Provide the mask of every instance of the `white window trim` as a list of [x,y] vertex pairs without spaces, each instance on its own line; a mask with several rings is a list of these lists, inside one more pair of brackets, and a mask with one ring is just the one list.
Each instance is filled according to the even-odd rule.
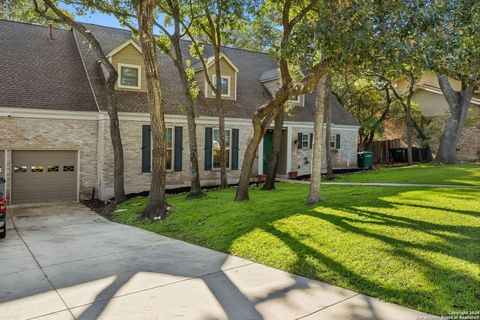
[[297,100],[295,100],[289,99],[287,102],[300,104],[301,102],[301,95],[297,95]]
[[[118,88],[133,89],[141,89],[141,74],[142,74],[140,65],[134,65],[130,64],[118,63],[118,74],[119,74],[117,82],[117,86]],[[122,77],[121,70],[122,67],[133,68],[137,69],[138,71],[138,85],[136,86],[121,85],[121,78]]]
[[[166,169],[166,172],[174,172],[175,158],[175,132],[174,127],[167,126],[165,130],[172,129],[172,158],[171,169]],[[151,132],[150,142],[151,140],[150,151],[150,172],[148,173],[151,173],[153,168],[153,145],[152,140],[153,142],[153,136]],[[166,165],[165,168],[167,168],[167,164],[164,165]]]
[[[221,75],[221,78],[225,78],[229,80],[228,81],[227,94],[221,94],[222,97],[230,97],[231,95],[231,77],[229,76]],[[216,75],[212,75],[212,82],[215,86],[216,82]],[[214,97],[215,95],[215,93],[212,89],[211,92]]]
[[[310,133],[302,133],[302,149],[309,149],[311,144],[309,143],[311,143],[310,138]],[[307,145],[308,146],[304,147],[304,142],[307,141]],[[305,139],[305,134],[307,137],[307,139]]]
[[[232,129],[226,128],[224,130],[229,132],[230,146],[228,152],[229,150],[229,161],[228,166],[225,167],[229,170],[231,169],[232,157]],[[219,131],[219,128],[212,128],[212,158],[211,156],[212,162],[212,171],[218,171],[222,169],[220,167],[216,168],[214,166],[214,147],[213,149],[214,134],[215,130]]]
[[[337,149],[336,146],[336,134],[332,134],[331,137],[330,145],[330,149]],[[333,141],[333,145],[332,147],[332,143]]]

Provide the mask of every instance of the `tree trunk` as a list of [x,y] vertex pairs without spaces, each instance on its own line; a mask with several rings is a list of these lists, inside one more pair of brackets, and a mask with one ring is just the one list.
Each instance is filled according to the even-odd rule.
[[439,84],[450,108],[450,115],[441,138],[439,148],[433,163],[457,163],[456,150],[459,139],[468,115],[468,110],[475,86],[468,84],[464,81],[462,81],[462,88],[460,92],[455,92],[448,81],[448,77],[444,75],[438,75]]
[[325,105],[328,103],[328,97],[331,91],[331,82],[330,73],[325,73],[318,83],[316,97],[316,108],[314,120],[314,135],[312,155],[312,169],[309,192],[307,199],[307,204],[314,204],[322,201],[320,192],[321,182],[321,173],[323,157],[322,153],[323,135],[323,129]]
[[413,164],[412,143],[412,123],[411,110],[411,106],[408,102],[407,104],[406,113],[406,130],[407,150],[407,159],[408,165],[412,165]]
[[280,154],[281,148],[281,143],[283,128],[284,119],[285,111],[284,107],[279,109],[277,114],[275,118],[275,122],[273,136],[273,145],[272,150],[271,159],[269,163],[266,181],[263,187],[263,190],[270,190],[275,189],[275,182],[278,166],[278,162]]
[[77,31],[85,37],[94,51],[101,64],[102,69],[106,76],[105,83],[105,87],[107,91],[107,110],[110,122],[110,135],[114,156],[114,197],[117,204],[126,200],[124,185],[124,165],[123,148],[120,131],[118,115],[118,104],[117,95],[115,90],[115,86],[118,76],[117,72],[105,54],[101,46],[93,34],[82,24],[75,21],[58,8],[51,0],[44,0],[46,7],[51,9],[56,14],[57,18],[49,16],[46,11],[40,10],[36,1],[34,1],[34,8],[36,13],[48,20],[59,22],[66,24]]
[[215,48],[215,73],[216,71],[215,96],[219,121],[220,159],[220,175],[221,173],[220,182],[220,188],[224,189],[228,187],[227,173],[226,166],[226,155],[225,132],[225,121],[223,108],[221,94],[222,89],[221,84],[220,56],[220,49],[217,45]]
[[162,219],[166,218],[167,210],[167,205],[165,195],[166,171],[166,160],[165,127],[163,99],[156,52],[156,46],[153,31],[154,14],[156,7],[155,0],[141,0],[135,7],[138,20],[139,36],[145,68],[145,72],[147,80],[147,94],[151,120],[152,142],[152,174],[150,192],[147,205],[142,214],[142,218],[147,218],[153,220]]
[[117,98],[115,90],[115,83],[118,76],[115,71],[115,76],[111,77],[109,75],[106,85],[108,89],[107,97],[108,101],[108,111],[110,122],[110,137],[111,139],[114,157],[114,192],[115,202],[118,204],[126,200],[124,185],[124,164],[123,147],[121,138],[118,114],[117,109]]
[[[325,151],[326,167],[327,171],[326,175],[326,179],[333,179],[334,175],[333,174],[333,168],[331,152],[330,148],[331,134],[331,129],[332,117],[331,112],[332,112],[331,108],[330,93],[327,93],[326,101],[324,105],[325,111],[324,109],[325,127]],[[330,81],[332,80],[327,80]]]
[[268,127],[273,120],[278,109],[284,106],[284,103],[288,100],[288,96],[286,88],[281,88],[273,100],[256,111],[252,120],[253,130],[253,134],[249,141],[245,152],[239,181],[235,197],[235,201],[249,200],[249,196],[248,192],[250,183],[250,178],[258,147]]
[[187,78],[184,64],[183,55],[180,44],[180,36],[175,36],[170,40],[175,54],[173,60],[178,72],[182,86],[182,90],[184,97],[184,103],[187,119],[189,140],[190,168],[190,173],[191,189],[187,196],[187,199],[200,198],[206,196],[206,195],[201,189],[200,177],[198,159],[198,152],[196,128],[195,113],[195,109],[194,102],[189,90],[190,86],[190,82]]
[[[276,92],[272,100],[260,107],[255,113],[252,118],[253,134],[248,143],[244,156],[239,182],[236,193],[235,201],[241,201],[249,199],[248,193],[251,174],[258,146],[268,127],[277,113],[279,108],[283,108],[285,103],[290,96],[308,93],[314,91],[319,81],[326,71],[326,67],[330,64],[330,59],[325,59],[311,68],[311,72],[300,82],[293,85],[290,80],[283,80],[282,86]],[[287,70],[286,61],[280,61],[281,69]],[[282,79],[287,78],[282,75]]]
[[413,165],[412,146],[412,135],[413,119],[411,115],[411,104],[414,92],[414,89],[416,80],[413,71],[408,71],[409,83],[408,92],[406,100],[399,94],[394,86],[390,82],[389,86],[392,91],[394,95],[404,108],[406,116],[406,129],[407,151],[407,159],[408,165]]

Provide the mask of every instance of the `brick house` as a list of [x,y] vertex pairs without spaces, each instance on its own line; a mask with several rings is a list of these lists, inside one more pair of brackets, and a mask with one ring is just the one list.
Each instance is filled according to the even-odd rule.
[[[7,177],[6,194],[11,204],[39,202],[76,201],[93,197],[108,199],[113,195],[113,154],[110,139],[103,73],[94,53],[83,36],[72,30],[53,29],[53,38],[49,39],[49,28],[10,21],[0,21],[0,175]],[[140,48],[129,31],[94,25],[87,25],[99,41],[119,74],[117,86],[119,102],[119,114],[125,161],[125,186],[127,194],[148,190],[150,181],[151,141],[144,69]],[[231,183],[237,182],[247,142],[252,133],[251,118],[257,107],[268,101],[279,80],[277,66],[273,57],[267,54],[225,47],[222,51],[222,96],[225,110],[228,147],[228,178]],[[187,122],[181,106],[181,89],[176,69],[168,56],[159,53],[160,71],[165,103],[167,131],[167,188],[186,187],[190,184]],[[293,107],[285,120],[278,175],[286,175],[291,171],[297,171],[299,175],[310,174],[315,94],[292,98]],[[196,78],[201,90],[197,100],[197,134],[202,185],[217,184],[219,180],[218,159],[218,122],[211,92],[205,85],[204,73],[190,57],[196,71]],[[358,123],[335,99],[331,99],[333,161],[336,168],[356,167]],[[260,145],[252,177],[264,172],[271,152],[271,130]],[[182,44],[187,57],[189,43],[185,40]],[[208,56],[211,51],[207,45],[204,52]],[[214,62],[209,58],[208,69]]]
[[[427,71],[422,74],[420,79],[415,86],[414,91],[413,100],[418,106],[422,115],[431,120],[443,131],[445,123],[448,118],[449,108],[448,104],[440,88],[436,74],[432,71]],[[461,134],[457,147],[457,159],[460,161],[478,161],[480,158],[480,91],[476,91],[472,98],[468,116],[471,121],[468,121]],[[386,128],[386,136],[390,139],[399,139],[406,148],[406,130],[404,124],[394,123],[389,123]],[[435,154],[438,148],[441,132],[438,132],[433,138],[431,145],[432,151]],[[397,87],[400,92],[405,92],[408,88],[408,84],[406,80],[397,81]],[[453,89],[456,90],[461,90],[461,82],[454,79],[450,79]],[[414,146],[420,147],[420,143],[414,139]]]

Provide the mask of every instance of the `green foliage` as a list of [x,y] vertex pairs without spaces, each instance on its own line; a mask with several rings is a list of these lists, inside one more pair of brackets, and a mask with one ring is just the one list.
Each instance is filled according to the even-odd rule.
[[381,139],[384,132],[384,123],[381,119],[381,114],[386,113],[386,119],[391,119],[395,120],[404,113],[402,108],[399,103],[390,96],[391,101],[389,104],[386,90],[389,90],[384,83],[376,82],[371,78],[366,77],[362,78],[358,78],[356,74],[346,73],[341,74],[337,72],[333,77],[333,89],[342,102],[343,106],[360,122],[359,137],[359,143],[365,146],[368,141],[369,137],[373,132],[374,139]]
[[170,38],[164,35],[160,35],[162,36],[157,36],[155,37],[157,48],[159,48],[162,53],[166,54],[170,51],[171,45],[171,43]]
[[436,23],[432,24],[425,39],[427,46],[427,53],[430,59],[428,61],[430,69],[434,69],[455,79],[468,79],[472,81],[476,80],[480,58],[480,38],[477,31],[480,30],[480,2],[467,0],[437,0],[432,2],[429,14],[435,19]]
[[[158,223],[141,222],[136,219],[145,204],[145,199],[132,199],[119,207],[128,209],[114,215],[114,220],[203,246],[229,253],[290,272],[350,289],[385,300],[435,314],[441,314],[456,310],[474,310],[477,306],[480,283],[478,268],[479,231],[480,191],[463,189],[419,188],[398,188],[322,186],[322,193],[325,200],[321,205],[309,206],[304,203],[308,189],[307,185],[279,183],[274,191],[264,191],[259,188],[252,188],[249,202],[231,202],[235,189],[210,191],[207,198],[187,202],[183,195],[171,196],[168,201],[177,209],[166,220]],[[421,177],[422,172],[418,171],[415,177]],[[461,176],[463,172],[460,167],[457,173]]]
[[[15,21],[45,25],[45,26],[51,24],[58,28],[62,28],[67,27],[60,23],[56,23],[45,19],[41,17],[34,12],[34,6],[32,0],[0,0],[0,19],[10,20]],[[54,4],[58,4],[57,0],[53,0]],[[66,13],[66,10],[62,10]]]

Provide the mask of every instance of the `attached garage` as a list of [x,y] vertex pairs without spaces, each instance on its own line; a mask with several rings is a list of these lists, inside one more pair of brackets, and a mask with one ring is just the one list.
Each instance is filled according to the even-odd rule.
[[51,150],[14,150],[11,154],[11,204],[39,203],[62,202],[70,202],[77,201],[78,191],[78,155],[77,151]]

